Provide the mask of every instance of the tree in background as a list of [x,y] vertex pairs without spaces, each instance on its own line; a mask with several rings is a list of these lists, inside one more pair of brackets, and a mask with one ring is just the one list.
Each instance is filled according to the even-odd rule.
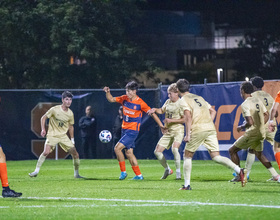
[[[146,68],[145,64],[149,63],[144,60],[142,52],[129,36],[128,31],[137,24],[137,19],[140,14],[134,1],[72,0],[57,0],[53,1],[41,0],[17,0],[13,1],[1,1],[0,6],[0,88],[29,88],[33,89],[38,88],[100,88],[107,84],[113,87],[123,87],[133,72],[142,71]],[[76,60],[76,64],[69,64]]]

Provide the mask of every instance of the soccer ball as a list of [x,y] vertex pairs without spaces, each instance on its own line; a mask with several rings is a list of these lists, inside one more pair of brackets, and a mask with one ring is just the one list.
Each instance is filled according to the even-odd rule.
[[106,130],[102,130],[99,135],[99,138],[102,143],[109,143],[111,141],[112,137],[112,135],[110,131]]

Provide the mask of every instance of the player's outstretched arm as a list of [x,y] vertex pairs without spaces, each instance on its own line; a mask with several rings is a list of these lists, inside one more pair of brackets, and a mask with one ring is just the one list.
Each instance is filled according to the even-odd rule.
[[161,108],[153,108],[147,111],[148,115],[152,115],[154,113],[159,114],[163,114],[164,113]]
[[151,114],[151,116],[156,122],[159,126],[163,134],[167,133],[168,131],[163,125],[161,121],[156,114],[152,113],[154,114]]
[[116,99],[112,96],[110,92],[110,88],[105,86],[103,89],[103,90],[106,94],[106,97],[109,102],[116,102]]

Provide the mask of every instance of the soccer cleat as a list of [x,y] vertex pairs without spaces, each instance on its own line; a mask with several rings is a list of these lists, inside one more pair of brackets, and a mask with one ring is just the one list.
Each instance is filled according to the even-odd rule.
[[31,177],[37,177],[38,173],[39,172],[35,172],[35,171],[31,173],[29,173],[30,178]]
[[144,179],[142,175],[140,176],[136,176],[129,180],[143,180]]
[[[235,177],[239,175],[234,172],[231,174]],[[241,180],[239,179],[238,181],[234,181],[235,178],[231,179],[233,180],[230,180],[230,182],[237,182]],[[249,182],[250,177],[249,179],[249,174],[247,174],[247,179]]]
[[247,181],[247,169],[241,169],[239,175],[242,187],[244,187],[246,185]]
[[178,189],[181,190],[192,190],[192,189],[189,184],[186,188],[183,184],[182,188]]
[[240,182],[240,176],[238,176],[240,175],[236,176],[232,179],[228,182]]
[[173,170],[171,169],[167,170],[166,169],[162,177],[160,178],[162,179],[166,179],[169,175],[173,174]]
[[180,172],[176,172],[176,180],[181,180],[181,173]]
[[4,198],[9,197],[19,197],[23,194],[21,193],[13,191],[15,190],[7,189],[9,190],[4,190],[2,191],[2,195]]
[[83,177],[78,174],[79,175],[74,175],[74,178],[85,178]]
[[125,172],[121,172],[121,176],[120,174],[119,180],[123,180],[127,177],[127,173]]
[[278,176],[272,177],[266,181],[275,181],[280,182],[280,175],[276,175]]

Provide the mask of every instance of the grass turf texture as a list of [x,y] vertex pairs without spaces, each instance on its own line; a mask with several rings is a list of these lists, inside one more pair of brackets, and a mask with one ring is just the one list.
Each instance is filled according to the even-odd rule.
[[[23,193],[22,198],[0,198],[0,219],[133,219],[232,219],[270,219],[280,215],[280,199],[279,195],[280,185],[276,182],[266,182],[271,176],[259,161],[254,163],[250,177],[251,181],[243,189],[240,182],[235,184],[227,181],[233,178],[230,170],[211,161],[193,161],[191,191],[182,191],[178,190],[184,182],[183,180],[175,180],[175,172],[165,180],[159,180],[164,171],[157,160],[138,160],[140,168],[144,176],[144,181],[136,181],[130,180],[134,175],[128,161],[126,161],[128,176],[124,181],[118,180],[120,171],[116,160],[81,160],[80,174],[88,179],[74,179],[72,160],[46,160],[37,178],[30,178],[27,174],[35,169],[36,161],[7,161],[10,188]],[[170,166],[174,169],[174,161],[168,161]],[[276,169],[277,163],[272,163]]]

